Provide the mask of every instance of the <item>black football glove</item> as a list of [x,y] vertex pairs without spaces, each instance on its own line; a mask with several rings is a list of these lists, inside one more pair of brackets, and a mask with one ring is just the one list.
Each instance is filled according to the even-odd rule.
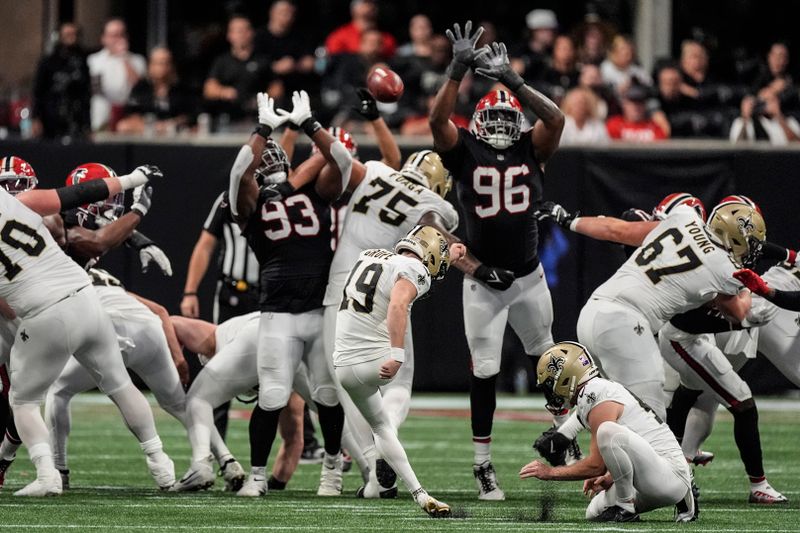
[[514,273],[505,269],[494,267],[489,267],[482,264],[476,270],[474,274],[475,278],[483,282],[491,288],[497,290],[504,291],[511,287],[515,279]]
[[295,192],[295,188],[287,181],[283,181],[285,182],[266,185],[261,187],[259,193],[260,197],[263,202],[279,202]]
[[359,100],[359,106],[351,108],[359,114],[366,120],[371,122],[381,117],[377,107],[377,101],[367,88],[362,87],[355,90]]
[[565,436],[557,431],[556,427],[551,427],[534,441],[533,448],[545,459],[553,466],[561,466],[566,464],[566,454],[571,441]]
[[490,45],[485,45],[482,49],[484,53],[476,58],[476,64],[475,73],[495,81],[499,81],[513,91],[518,91],[524,84],[523,78],[511,68],[505,44],[495,42]]
[[641,209],[635,208],[630,208],[622,213],[620,217],[622,220],[634,222],[647,221],[653,221],[653,216],[649,213]]
[[480,25],[474,33],[472,33],[472,22],[468,20],[465,25],[463,35],[459,23],[454,24],[453,30],[447,29],[445,33],[452,44],[452,52],[453,58],[447,70],[448,77],[456,81],[461,81],[466,73],[475,63],[476,59],[482,55],[488,52],[482,48],[475,49],[476,44],[484,32],[484,28]]
[[570,225],[577,216],[578,218],[579,212],[571,213],[569,212],[560,205],[551,201],[546,201],[541,203],[534,213],[534,215],[538,221],[551,220],[560,226],[569,229]]

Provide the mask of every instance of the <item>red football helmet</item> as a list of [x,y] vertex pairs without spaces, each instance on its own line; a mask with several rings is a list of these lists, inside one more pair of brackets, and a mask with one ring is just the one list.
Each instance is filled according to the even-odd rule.
[[681,192],[679,193],[673,193],[665,197],[653,210],[653,217],[657,220],[663,220],[671,213],[674,208],[681,205],[685,205],[693,208],[705,223],[707,217],[706,210],[702,201],[698,198],[688,193]]
[[520,138],[525,119],[523,114],[521,105],[516,97],[507,91],[503,90],[493,90],[482,98],[478,103],[473,114],[473,132],[480,139],[498,149],[504,149],[508,147]]
[[[124,190],[108,199],[90,204],[86,204],[78,208],[79,213],[85,216],[79,216],[79,221],[82,226],[91,216],[92,222],[94,217],[101,216],[114,220],[120,217],[124,211]],[[99,163],[86,163],[75,168],[68,176],[66,180],[66,185],[70,186],[96,179],[104,179],[117,176],[114,170],[107,166]]]
[[[341,142],[350,153],[354,159],[358,160],[358,146],[355,140],[349,132],[343,128],[339,127],[329,127],[327,130],[334,138]],[[316,144],[312,144],[312,154],[319,153],[319,149]]]
[[38,182],[36,175],[31,165],[24,160],[16,156],[8,156],[0,159],[0,186],[13,195],[35,188]]
[[743,203],[748,205],[754,209],[763,216],[763,214],[759,206],[750,198],[746,196],[742,195],[729,195],[722,199],[719,203],[721,204],[731,202]]
[[268,138],[261,155],[261,164],[255,171],[255,179],[259,185],[266,185],[284,182],[287,180],[289,174],[290,166],[287,155],[282,146],[272,139]]

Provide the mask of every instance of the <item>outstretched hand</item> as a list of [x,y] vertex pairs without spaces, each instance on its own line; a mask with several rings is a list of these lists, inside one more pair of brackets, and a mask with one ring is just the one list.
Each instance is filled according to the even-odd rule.
[[734,277],[741,282],[752,292],[761,296],[767,296],[772,291],[766,282],[755,272],[749,269],[741,269],[733,274]]

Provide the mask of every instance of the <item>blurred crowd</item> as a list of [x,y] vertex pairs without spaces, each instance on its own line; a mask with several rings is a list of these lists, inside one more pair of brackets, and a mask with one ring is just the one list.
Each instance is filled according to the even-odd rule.
[[[317,96],[322,121],[358,131],[362,126],[352,108],[356,103],[355,89],[364,85],[369,70],[378,64],[388,64],[404,80],[405,92],[399,102],[379,106],[391,129],[405,135],[429,135],[427,114],[450,61],[451,42],[435,29],[425,13],[411,17],[406,28],[393,28],[395,34],[377,26],[379,5],[371,0],[353,0],[350,5],[351,22],[332,30],[323,43],[310,42],[301,32],[292,31],[300,12],[289,0],[276,0],[270,5],[267,25],[256,28],[246,16],[234,15],[227,21],[227,50],[215,58],[202,79],[186,82],[179,77],[171,50],[163,45],[150,50],[147,58],[130,51],[125,20],[114,18],[105,23],[96,53],[88,53],[81,43],[79,27],[70,23],[61,24],[56,45],[37,65],[29,106],[18,104],[14,124],[25,137],[84,138],[99,131],[148,136],[229,131],[240,123],[250,126],[255,115],[255,93],[265,90],[283,105],[295,89],[302,88]],[[735,65],[727,79],[716,79],[709,60],[709,51],[702,40],[685,40],[677,58],[659,58],[651,72],[639,65],[634,41],[594,14],[588,16],[574,28],[562,28],[553,10],[534,9],[526,16],[527,38],[519,43],[500,37],[491,21],[480,21],[486,30],[479,45],[504,39],[513,66],[529,84],[558,103],[568,117],[561,145],[615,141],[648,142],[669,138],[717,138],[740,142],[763,140],[779,145],[800,140],[800,92],[791,75],[789,48],[779,41],[771,44],[762,57]],[[474,75],[463,83],[454,122],[467,127],[476,103],[494,83]],[[408,39],[400,44],[400,33]]]

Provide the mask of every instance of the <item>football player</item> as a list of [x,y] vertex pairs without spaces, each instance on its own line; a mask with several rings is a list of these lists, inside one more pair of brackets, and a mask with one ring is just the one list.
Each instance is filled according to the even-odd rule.
[[122,361],[113,328],[99,301],[86,272],[64,254],[46,228],[42,217],[114,196],[124,190],[142,186],[162,175],[156,167],[142,166],[130,174],[53,190],[28,190],[14,197],[4,189],[0,190],[0,208],[6,220],[0,233],[0,263],[4,272],[0,279],[0,295],[21,320],[10,355],[10,401],[19,433],[37,470],[37,478],[15,494],[23,496],[42,496],[61,493],[61,478],[54,465],[48,432],[39,410],[48,387],[54,382],[72,354],[93,372],[120,409],[130,415],[125,420],[137,436],[146,455],[149,469],[159,486],[170,486],[174,480],[173,463],[163,451],[147,401],[133,385],[123,369],[127,382],[106,383],[110,361]]
[[[182,492],[202,490],[212,486],[216,477],[213,467],[211,439],[214,427],[213,409],[239,396],[248,394],[258,386],[257,354],[259,311],[231,318],[218,325],[200,320],[178,316],[170,317],[164,321],[173,329],[180,344],[189,350],[200,355],[205,364],[188,391],[186,400],[189,437],[192,447],[192,464],[187,473],[169,490]],[[281,414],[279,427],[283,443],[276,459],[268,484],[269,490],[281,490],[285,487],[296,468],[303,446],[302,422],[303,416],[303,400],[295,393]],[[304,365],[295,377],[295,389],[301,388],[307,396],[307,382]],[[226,488],[231,491],[236,487],[226,481]]]
[[601,377],[587,348],[575,342],[563,342],[555,345],[541,356],[537,365],[537,384],[544,389],[550,411],[565,407],[574,407],[581,422],[591,433],[590,453],[587,457],[569,466],[551,467],[536,460],[522,467],[520,474],[522,479],[534,477],[543,480],[584,480],[584,493],[593,497],[586,511],[587,520],[610,522],[639,522],[639,514],[662,507],[676,505],[675,522],[687,522],[696,519],[696,509],[692,489],[692,476],[678,443],[667,425],[639,398],[620,384]]
[[[397,435],[397,429],[384,407],[383,388],[394,379],[405,360],[405,340],[411,305],[430,290],[431,283],[443,279],[451,261],[456,264],[467,253],[463,244],[455,243],[449,246],[443,235],[431,226],[418,226],[396,244],[393,252],[383,249],[374,249],[361,252],[345,284],[343,298],[338,313],[333,361],[339,381],[371,428],[376,448],[381,456],[400,477],[420,507],[432,517],[450,517],[450,507],[427,494],[417,479]],[[364,492],[371,490],[376,494],[364,496],[377,497],[378,487],[368,483]]]
[[[484,31],[481,27],[471,35],[472,23],[467,21],[463,36],[458,24],[446,32],[453,45],[453,59],[448,69],[448,79],[437,94],[429,119],[436,150],[453,175],[466,222],[466,244],[479,260],[487,262],[467,271],[463,286],[463,307],[465,330],[471,355],[471,420],[474,449],[473,471],[481,500],[504,500],[504,494],[498,485],[490,451],[493,417],[496,404],[496,379],[500,369],[502,341],[507,321],[520,338],[527,354],[537,358],[552,342],[552,300],[537,253],[538,237],[537,221],[533,215],[536,205],[542,198],[545,165],[558,146],[565,119],[558,107],[549,99],[529,86],[510,67],[505,45],[496,43],[476,51],[475,45]],[[502,83],[506,87],[492,91],[480,100],[473,115],[474,127],[471,131],[457,127],[449,118],[454,110],[462,79],[471,68],[478,74]],[[539,118],[533,127],[524,131],[525,122],[521,102]]]
[[323,461],[318,496],[333,496],[341,494],[342,486],[341,436],[344,416],[322,346],[322,300],[332,257],[329,199],[321,196],[312,182],[301,187],[280,198],[269,193],[285,189],[290,165],[285,153],[269,136],[272,130],[288,120],[301,127],[320,148],[325,158],[310,158],[296,173],[318,174],[327,159],[331,159],[330,147],[333,143],[346,152],[345,148],[313,119],[307,93],[293,94],[293,112],[275,111],[272,99],[263,93],[258,94],[259,126],[246,145],[242,147],[231,170],[229,197],[234,218],[241,227],[258,259],[261,272],[260,320],[258,351],[259,398],[250,421],[251,473],[239,494],[243,496],[258,496],[267,493],[265,467],[277,430],[280,412],[287,404],[291,395],[293,379],[302,360],[307,364],[312,389],[311,396],[317,407],[326,453]]

